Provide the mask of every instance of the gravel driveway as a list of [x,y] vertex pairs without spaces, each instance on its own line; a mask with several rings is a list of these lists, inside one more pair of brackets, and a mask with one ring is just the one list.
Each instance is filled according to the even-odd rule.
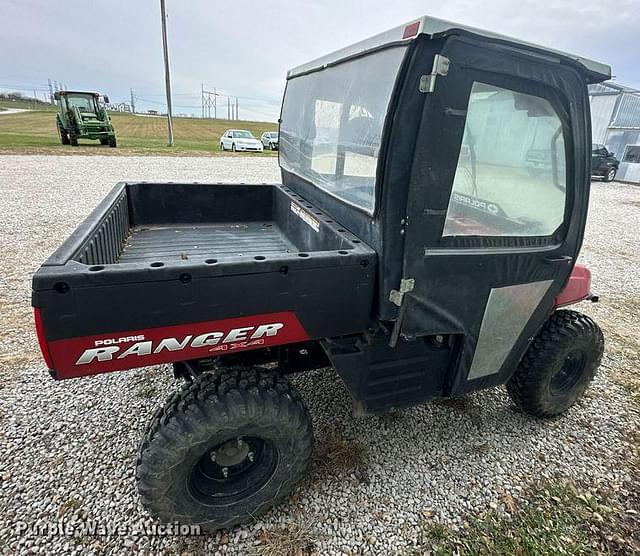
[[[167,366],[54,383],[43,368],[32,331],[30,301],[30,275],[119,180],[268,182],[280,179],[276,160],[264,158],[224,158],[0,156],[0,305],[1,309],[0,382],[0,551],[95,552],[143,549],[153,553],[191,551],[242,553],[261,549],[270,532],[284,526],[304,532],[300,539],[323,553],[367,551],[384,555],[417,545],[425,518],[457,528],[466,516],[502,506],[506,494],[516,499],[531,481],[542,478],[566,477],[591,487],[615,487],[631,481],[629,463],[638,426],[638,407],[623,384],[637,370],[640,341],[640,188],[622,184],[594,183],[588,231],[581,258],[594,272],[594,289],[602,298],[598,305],[583,304],[580,309],[595,317],[606,332],[607,350],[599,376],[584,399],[565,416],[543,423],[514,411],[502,389],[478,393],[456,402],[433,403],[380,417],[356,418],[351,415],[349,396],[334,371],[318,371],[294,377],[313,417],[317,441],[315,461],[307,478],[286,503],[252,525],[208,537],[187,538],[146,534],[151,521],[137,503],[133,464],[138,442],[152,413],[176,385]],[[86,524],[119,528],[101,536],[78,535]]]

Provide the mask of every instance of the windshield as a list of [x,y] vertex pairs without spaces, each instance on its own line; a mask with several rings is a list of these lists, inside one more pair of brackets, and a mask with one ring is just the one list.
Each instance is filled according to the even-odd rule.
[[247,131],[234,131],[233,133],[233,137],[235,138],[254,139],[254,137],[251,132]]
[[95,101],[93,95],[86,94],[88,95],[75,95],[66,97],[67,104],[69,108],[77,107],[80,112],[95,112]]
[[394,47],[320,71],[293,78],[287,82],[280,131],[282,138],[280,147],[282,167],[338,198],[372,214],[375,202],[375,181],[383,127],[395,81],[406,47]]

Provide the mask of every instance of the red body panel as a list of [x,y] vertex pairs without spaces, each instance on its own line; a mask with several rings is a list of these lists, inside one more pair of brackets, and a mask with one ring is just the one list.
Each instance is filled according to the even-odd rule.
[[229,353],[309,340],[308,335],[293,312],[280,312],[220,320],[88,336],[52,341],[41,346],[46,359],[45,347],[50,355],[47,362],[53,368],[55,378],[64,379],[138,367],[221,355]]
[[591,273],[588,268],[580,264],[576,264],[568,281],[563,289],[555,299],[555,308],[560,307],[576,303],[585,299],[589,296],[591,285]]

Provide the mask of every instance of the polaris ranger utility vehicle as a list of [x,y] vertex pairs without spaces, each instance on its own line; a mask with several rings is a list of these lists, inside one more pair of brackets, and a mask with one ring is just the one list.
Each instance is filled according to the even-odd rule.
[[[61,143],[67,145],[78,146],[78,139],[84,139],[99,140],[101,145],[107,145],[116,148],[116,138],[114,129],[104,104],[99,102],[101,94],[93,92],[73,91],[58,91],[53,95],[58,104],[58,112],[56,116],[56,123]],[[103,97],[105,103],[109,102],[108,96]]]
[[[524,411],[539,417],[557,416],[575,403],[593,378],[603,353],[603,333],[589,317],[562,307],[591,297],[589,270],[575,263],[583,240],[590,186],[591,136],[587,84],[609,79],[610,67],[592,61],[427,17],[394,29],[289,71],[280,124],[282,183],[265,185],[120,183],[33,276],[33,302],[40,346],[52,376],[58,380],[169,362],[185,383],[154,416],[138,452],[136,478],[143,505],[162,520],[197,523],[211,530],[249,520],[285,497],[305,471],[313,445],[312,420],[286,374],[333,366],[347,385],[358,413],[375,413],[505,384],[513,401]],[[527,168],[527,152],[544,150],[552,170],[532,176]]]

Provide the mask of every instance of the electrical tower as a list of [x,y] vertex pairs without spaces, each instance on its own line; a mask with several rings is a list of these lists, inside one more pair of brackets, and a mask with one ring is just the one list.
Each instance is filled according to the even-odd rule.
[[214,118],[217,118],[217,95],[215,87],[213,91],[205,90],[203,85],[201,85],[201,92],[202,114],[202,118],[211,118],[211,108],[213,107],[214,114]]

